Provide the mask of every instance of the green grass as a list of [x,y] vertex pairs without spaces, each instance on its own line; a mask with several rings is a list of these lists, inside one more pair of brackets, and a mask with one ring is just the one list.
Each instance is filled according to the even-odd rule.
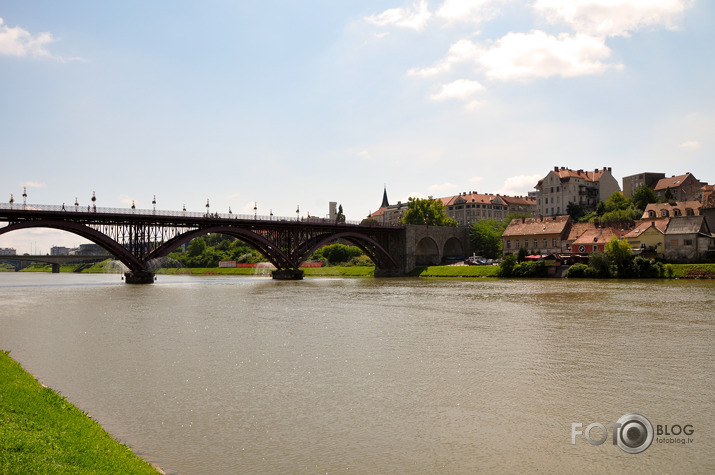
[[125,445],[113,439],[101,426],[54,391],[41,385],[4,351],[0,351],[0,474],[49,473],[53,474],[108,473],[157,474],[156,470],[148,463],[137,456]]
[[408,274],[411,276],[426,277],[498,277],[500,268],[497,266],[430,266],[426,267],[418,267]]
[[694,274],[704,273],[711,276],[715,275],[715,264],[709,263],[705,264],[669,264],[673,270],[673,278],[692,278]]

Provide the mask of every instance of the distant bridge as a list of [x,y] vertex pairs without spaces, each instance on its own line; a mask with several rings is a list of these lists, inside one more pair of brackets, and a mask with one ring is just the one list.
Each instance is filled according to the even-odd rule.
[[38,262],[52,264],[52,273],[59,273],[60,265],[64,264],[97,263],[112,258],[112,256],[107,254],[87,255],[0,255],[0,263],[9,263],[19,270],[33,262]]
[[443,258],[467,255],[470,249],[467,229],[424,226],[392,226],[373,223],[339,222],[316,218],[299,219],[268,216],[146,210],[47,205],[13,204],[0,204],[0,222],[8,222],[7,226],[0,228],[0,234],[31,228],[49,228],[63,230],[80,236],[99,245],[129,268],[125,275],[127,283],[150,283],[154,281],[155,260],[166,256],[180,245],[205,234],[218,233],[235,237],[256,249],[277,269],[271,274],[274,279],[291,280],[302,279],[303,271],[299,268],[319,247],[337,240],[346,241],[360,248],[376,265],[375,276],[402,276],[417,265],[437,263]]

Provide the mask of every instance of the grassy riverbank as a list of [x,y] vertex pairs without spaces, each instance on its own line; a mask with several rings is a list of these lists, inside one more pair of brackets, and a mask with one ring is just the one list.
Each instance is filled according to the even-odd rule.
[[[461,278],[488,277],[498,277],[499,266],[459,266],[437,266],[419,267],[410,272],[408,276],[417,277],[448,277]],[[232,275],[247,276],[269,276],[273,267],[259,267],[257,268],[166,268],[157,270],[156,273],[160,275],[213,275],[228,276]],[[374,277],[374,266],[330,266],[318,268],[303,268],[306,277],[318,277],[322,276],[331,277],[339,276],[344,277]],[[665,278],[715,278],[715,264],[667,264],[673,271],[672,275]],[[118,273],[118,267],[108,261],[104,261],[82,270],[83,273]],[[22,272],[51,272],[51,265],[34,264],[29,268]],[[60,272],[74,272],[79,265],[64,265],[60,267]]]
[[156,470],[149,464],[134,454],[128,447],[112,438],[101,426],[54,391],[41,385],[4,351],[0,351],[0,474],[50,473],[110,473],[157,474]]

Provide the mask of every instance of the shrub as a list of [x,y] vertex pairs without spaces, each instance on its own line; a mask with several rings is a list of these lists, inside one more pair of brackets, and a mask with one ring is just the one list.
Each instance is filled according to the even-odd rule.
[[538,260],[540,261],[524,262],[516,265],[513,270],[513,275],[517,277],[546,277],[547,273],[547,269],[544,261]]
[[590,269],[588,265],[579,263],[573,265],[567,270],[566,275],[567,278],[583,278],[587,277],[586,272]]
[[506,255],[500,264],[500,277],[512,277],[514,268],[517,264],[517,258],[514,254]]
[[632,273],[634,277],[645,278],[655,278],[664,276],[665,270],[662,263],[658,263],[651,259],[645,258],[641,256],[638,256],[633,259],[632,268]]

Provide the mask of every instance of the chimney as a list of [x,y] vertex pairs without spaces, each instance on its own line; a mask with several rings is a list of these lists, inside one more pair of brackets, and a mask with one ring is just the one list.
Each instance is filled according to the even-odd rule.
[[596,167],[596,169],[594,169],[594,173],[597,173],[599,171]]
[[523,225],[525,222],[525,217],[523,217],[521,219]]
[[559,167],[557,166],[555,166],[554,169],[555,172],[558,172],[559,171]]

